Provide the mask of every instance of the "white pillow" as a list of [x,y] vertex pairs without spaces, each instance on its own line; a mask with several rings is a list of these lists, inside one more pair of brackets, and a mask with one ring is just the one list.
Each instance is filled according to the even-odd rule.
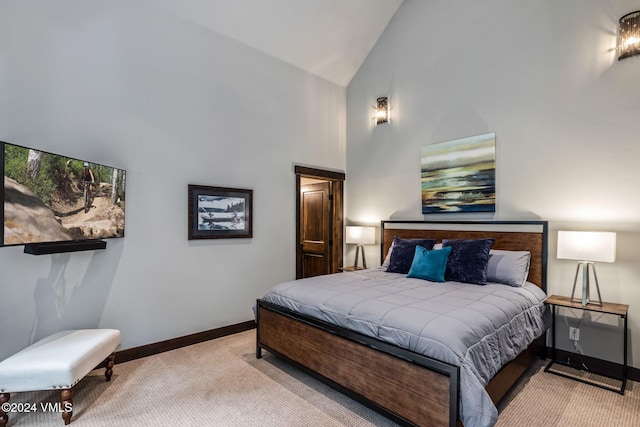
[[531,255],[529,251],[515,251],[497,250],[491,249],[487,267],[487,282],[491,282],[505,284],[516,287],[522,286],[526,281],[528,275]]
[[390,264],[391,255],[393,248],[394,244],[393,240],[392,243],[390,247],[383,263],[381,267],[383,269],[386,271],[388,268]]

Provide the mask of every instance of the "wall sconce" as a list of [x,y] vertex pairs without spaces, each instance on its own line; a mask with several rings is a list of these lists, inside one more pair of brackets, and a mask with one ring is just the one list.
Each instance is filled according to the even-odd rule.
[[618,60],[633,56],[640,54],[640,11],[636,11],[628,14],[619,19]]
[[[557,250],[557,258],[575,260],[579,261],[577,266],[571,298],[573,302],[580,266],[583,270],[582,285],[582,298],[577,300],[584,306],[591,304],[598,306],[602,306],[602,301],[594,262],[607,262],[611,263],[615,261],[616,253],[616,232],[563,231],[558,231]],[[589,290],[590,286],[589,281],[589,271],[592,269],[598,295],[598,300],[594,301],[590,300]]]
[[376,112],[375,118],[376,122],[376,126],[383,123],[387,123],[389,120],[389,108],[388,101],[387,97],[377,97]]
[[359,253],[362,252],[363,269],[367,269],[364,249],[363,245],[375,244],[375,227],[371,226],[346,226],[346,238],[345,243],[350,244],[357,244],[354,266],[356,270],[361,269],[358,267]]

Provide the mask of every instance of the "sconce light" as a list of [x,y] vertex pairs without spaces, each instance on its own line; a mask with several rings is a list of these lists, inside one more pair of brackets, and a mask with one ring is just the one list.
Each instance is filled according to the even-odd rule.
[[376,113],[375,120],[377,125],[388,122],[389,120],[389,108],[388,101],[387,97],[377,97]]
[[633,56],[640,54],[640,11],[636,11],[628,14],[619,19],[619,25],[618,54],[618,60]]
[[364,249],[363,245],[375,244],[375,227],[371,226],[346,226],[346,238],[345,243],[350,244],[357,244],[356,251],[354,268],[361,269],[358,267],[359,253],[362,252],[363,269],[367,269]]
[[[598,306],[602,306],[602,301],[594,262],[614,262],[616,257],[616,232],[563,231],[558,231],[557,250],[557,258],[575,260],[579,261],[577,266],[571,298],[573,302],[580,266],[583,270],[582,285],[582,298],[577,300],[584,306],[591,304]],[[589,281],[589,271],[592,270],[595,281],[598,297],[597,301],[590,300],[589,290],[590,286]]]

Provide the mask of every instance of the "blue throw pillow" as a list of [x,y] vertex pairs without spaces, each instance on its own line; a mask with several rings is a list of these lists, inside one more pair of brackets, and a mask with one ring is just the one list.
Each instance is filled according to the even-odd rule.
[[419,245],[429,250],[432,249],[436,241],[435,239],[403,239],[395,236],[393,242],[393,249],[391,253],[389,266],[386,271],[389,272],[407,274],[411,266],[415,253],[415,248]]
[[415,250],[415,255],[410,269],[407,276],[411,278],[417,278],[435,282],[444,282],[444,277],[448,259],[453,247],[447,247],[437,250],[429,250],[418,245]]
[[471,240],[461,239],[443,240],[443,247],[452,247],[452,251],[449,257],[445,274],[445,280],[452,281],[483,285],[487,284],[487,268],[489,257],[490,249],[495,239],[491,238]]

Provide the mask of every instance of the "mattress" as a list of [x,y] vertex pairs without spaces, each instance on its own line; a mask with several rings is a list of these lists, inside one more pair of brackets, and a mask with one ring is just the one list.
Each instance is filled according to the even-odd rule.
[[262,299],[294,311],[395,345],[402,348],[460,367],[460,417],[466,427],[495,425],[498,415],[497,410],[484,388],[502,366],[512,360],[548,328],[549,315],[543,302],[547,296],[540,288],[530,283],[517,287],[491,283],[484,286],[455,282],[436,283],[407,277],[402,274],[390,273],[379,268],[353,272],[332,274],[282,283],[270,290]]

